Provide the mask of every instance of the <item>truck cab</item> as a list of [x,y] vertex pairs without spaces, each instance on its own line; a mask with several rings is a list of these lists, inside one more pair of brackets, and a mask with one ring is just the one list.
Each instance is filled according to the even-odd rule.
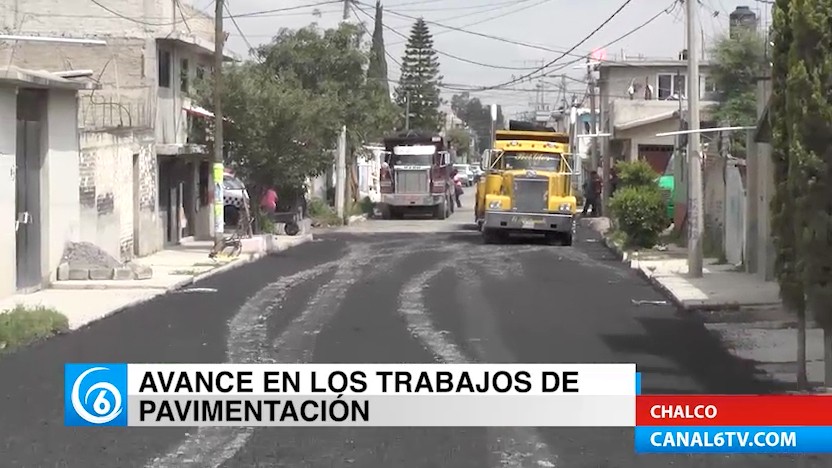
[[400,219],[408,212],[432,214],[435,219],[446,219],[453,211],[453,184],[450,177],[451,169],[451,160],[444,137],[436,135],[409,132],[385,138],[384,162],[380,172],[381,201],[379,207],[384,219]]
[[531,129],[522,123],[510,122],[509,130],[496,130],[494,149],[485,152],[481,164],[485,173],[478,183],[475,208],[475,219],[486,243],[492,243],[505,238],[511,233],[542,234],[553,240],[558,239],[565,245],[572,245],[577,201],[572,189],[572,170],[568,135],[550,129],[535,127]]

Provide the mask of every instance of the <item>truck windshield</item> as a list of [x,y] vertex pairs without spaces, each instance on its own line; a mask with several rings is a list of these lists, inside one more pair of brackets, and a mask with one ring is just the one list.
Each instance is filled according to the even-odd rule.
[[510,170],[524,169],[531,170],[558,171],[561,157],[559,154],[522,152],[505,152],[502,157],[505,169]]
[[394,155],[391,156],[390,163],[391,166],[431,166],[433,163],[433,155]]

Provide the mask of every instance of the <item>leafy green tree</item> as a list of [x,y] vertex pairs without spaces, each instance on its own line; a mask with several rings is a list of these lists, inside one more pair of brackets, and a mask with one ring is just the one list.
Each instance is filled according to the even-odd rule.
[[369,82],[372,85],[374,81],[384,95],[389,96],[388,70],[384,40],[383,8],[380,1],[378,0],[375,9],[375,23],[372,38],[367,76]]
[[769,111],[772,136],[772,155],[774,167],[775,191],[771,201],[772,218],[771,223],[773,241],[776,249],[775,270],[780,288],[780,295],[785,309],[798,317],[797,385],[799,389],[804,389],[809,385],[806,370],[806,309],[803,282],[800,274],[796,249],[795,210],[793,187],[789,184],[791,167],[790,160],[790,120],[787,116],[787,106],[786,91],[789,68],[789,51],[792,41],[789,13],[789,0],[779,0],[773,10],[772,40],[773,44],[771,73],[773,89]]
[[[451,108],[457,117],[475,131],[480,149],[486,149],[490,148],[492,140],[491,133],[491,112],[489,106],[484,106],[478,98],[471,98],[469,93],[466,92],[453,96],[451,100]],[[503,128],[504,120],[501,107],[498,105],[498,116],[496,124],[496,128]]]
[[[336,104],[325,97],[298,87],[269,72],[264,68],[252,62],[224,67],[223,112],[228,120],[225,127],[225,142],[230,165],[256,188],[276,185],[284,195],[295,195],[303,186],[307,177],[319,175],[332,165],[331,143],[337,136],[338,120]],[[205,84],[210,88],[210,79]]]
[[791,41],[788,57],[789,66],[786,87],[786,119],[790,127],[789,166],[788,172],[790,193],[795,203],[795,217],[797,256],[797,271],[801,273],[807,308],[824,330],[825,354],[825,381],[827,386],[832,386],[832,241],[832,204],[832,152],[832,106],[827,93],[832,86],[832,39],[829,34],[829,25],[832,20],[832,10],[828,0],[804,0],[788,4]]
[[409,108],[410,116],[409,123],[410,129],[433,132],[440,129],[444,120],[444,114],[438,109],[441,103],[440,90],[442,77],[440,74],[438,56],[434,49],[432,36],[425,21],[420,18],[413,24],[402,61],[401,72],[401,77],[395,92],[395,102],[405,114]]
[[[388,95],[379,86],[380,80],[368,79],[369,53],[365,48],[362,27],[343,22],[336,28],[323,31],[313,25],[296,30],[282,29],[270,44],[259,47],[258,54],[268,72],[299,88],[331,101],[333,109],[333,117],[340,125],[347,124],[349,174],[353,197],[357,198],[357,176],[355,170],[355,155],[362,144],[377,140],[392,129],[396,118],[396,110]],[[334,150],[336,144],[334,139],[329,142]]]
[[471,136],[467,129],[455,127],[448,130],[446,134],[446,137],[451,147],[456,150],[457,158],[467,161],[468,159],[471,147]]
[[[710,75],[719,94],[719,100],[714,115],[715,121],[733,126],[750,126],[755,124],[757,119],[757,80],[761,75],[766,64],[764,40],[757,32],[742,29],[729,36],[724,36],[716,42],[713,52],[714,62]],[[731,135],[730,141],[735,153],[743,153],[745,136],[739,132]]]

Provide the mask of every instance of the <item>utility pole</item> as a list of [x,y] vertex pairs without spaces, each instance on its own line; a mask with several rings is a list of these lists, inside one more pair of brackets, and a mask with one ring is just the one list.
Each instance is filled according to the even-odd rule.
[[698,278],[703,276],[703,257],[702,232],[704,228],[703,197],[700,135],[698,131],[700,128],[699,61],[696,20],[697,4],[694,0],[686,0],[687,13],[686,18],[688,38],[688,97],[688,118],[689,122],[688,149],[687,153],[689,169],[688,206],[688,272],[691,277]]
[[336,212],[339,219],[344,220],[345,212],[346,190],[346,125],[341,127],[337,148],[336,173]]
[[[597,126],[595,84],[592,61],[587,56],[587,77],[589,89],[590,105],[590,113],[591,131],[594,136],[598,134]],[[597,170],[598,166],[598,157],[597,138],[593,136],[591,142],[591,166],[590,170]],[[607,177],[605,173],[603,177]]]
[[222,244],[224,237],[224,212],[223,185],[224,167],[223,148],[224,144],[223,135],[222,90],[222,71],[224,43],[223,18],[224,0],[215,0],[215,44],[213,73],[214,89],[214,151],[213,180],[215,189],[213,205],[215,238],[215,245],[218,246]]
[[351,0],[344,0],[343,13],[343,20],[346,20],[345,21],[349,19],[349,15],[351,3]]

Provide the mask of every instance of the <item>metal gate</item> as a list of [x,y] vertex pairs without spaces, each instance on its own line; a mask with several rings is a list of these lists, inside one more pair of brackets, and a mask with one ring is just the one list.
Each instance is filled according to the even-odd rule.
[[17,120],[16,166],[15,178],[16,190],[16,277],[17,289],[23,292],[39,289],[42,283],[41,258],[41,222],[42,218],[40,210],[40,171],[42,163],[40,139],[41,135],[41,123],[36,121]]

